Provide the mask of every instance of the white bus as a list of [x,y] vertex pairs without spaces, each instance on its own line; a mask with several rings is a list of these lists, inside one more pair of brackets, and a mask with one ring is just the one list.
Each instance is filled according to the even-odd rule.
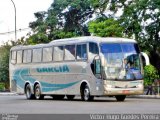
[[127,95],[137,95],[143,93],[143,75],[142,62],[139,48],[136,41],[132,39],[120,38],[105,38],[99,37],[90,36],[86,37],[79,37],[56,40],[52,41],[47,44],[42,44],[23,46],[16,46],[10,49],[10,85],[12,91],[16,91],[18,93],[25,93],[28,100],[29,99],[42,99],[47,95],[51,96],[55,99],[62,99],[66,96],[69,100],[74,99],[75,95],[80,95],[82,100],[86,101],[93,100],[94,96],[114,96],[119,101],[124,101]]

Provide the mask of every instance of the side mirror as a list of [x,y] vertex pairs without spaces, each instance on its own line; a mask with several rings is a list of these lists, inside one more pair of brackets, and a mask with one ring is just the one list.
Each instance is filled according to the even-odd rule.
[[[143,65],[145,66],[150,64],[149,58],[147,54],[143,52],[141,52],[141,54],[142,58],[144,58],[144,61],[142,62],[146,63]],[[142,60],[143,60],[143,59],[142,59]]]

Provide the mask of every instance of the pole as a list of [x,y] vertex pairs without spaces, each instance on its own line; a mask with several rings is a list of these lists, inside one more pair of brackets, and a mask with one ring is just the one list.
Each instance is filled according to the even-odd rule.
[[160,95],[160,90],[159,92],[160,88],[159,90],[160,85],[158,80],[158,95]]
[[16,25],[16,7],[14,2],[13,1],[13,0],[10,1],[13,3],[13,4],[15,12],[15,42],[17,40],[17,36]]

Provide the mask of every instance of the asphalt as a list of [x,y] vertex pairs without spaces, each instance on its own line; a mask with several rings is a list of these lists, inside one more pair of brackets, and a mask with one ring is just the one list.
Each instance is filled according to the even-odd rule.
[[[160,99],[160,95],[131,95],[126,97],[133,98],[138,98],[151,99]],[[0,92],[0,96],[14,96],[12,95],[16,96],[14,95],[20,95],[15,92]]]

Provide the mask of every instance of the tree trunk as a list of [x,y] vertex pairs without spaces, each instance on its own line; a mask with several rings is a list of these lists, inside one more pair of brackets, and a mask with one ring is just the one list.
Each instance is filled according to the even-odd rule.
[[157,51],[153,51],[151,52],[150,53],[150,63],[156,67],[159,73],[160,73],[160,56],[155,52]]

